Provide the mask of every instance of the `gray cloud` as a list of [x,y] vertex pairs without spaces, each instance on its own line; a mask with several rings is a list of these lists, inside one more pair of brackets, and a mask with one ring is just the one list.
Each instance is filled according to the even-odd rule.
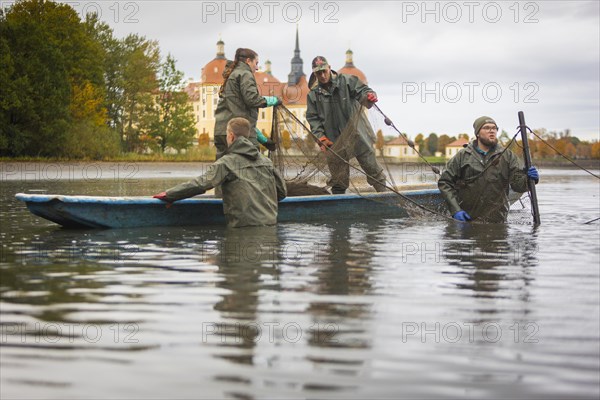
[[[598,1],[486,1],[464,2],[433,1],[305,2],[264,1],[251,2],[151,1],[119,2],[119,20],[115,18],[115,2],[81,2],[79,9],[90,3],[101,5],[103,19],[113,27],[119,37],[133,31],[159,41],[164,54],[170,52],[178,61],[178,67],[188,76],[199,78],[201,68],[214,57],[219,36],[225,41],[227,57],[232,57],[237,47],[250,47],[258,52],[262,63],[269,58],[272,62],[273,73],[282,81],[286,80],[293,51],[296,26],[300,29],[300,42],[305,73],[309,73],[310,60],[316,55],[325,55],[336,69],[343,66],[346,48],[352,47],[355,63],[367,75],[370,85],[378,92],[381,103],[409,134],[434,131],[449,133],[465,132],[478,114],[492,114],[516,126],[516,111],[525,110],[532,126],[558,130],[569,128],[580,138],[599,139],[600,45],[600,10]],[[453,83],[464,86],[464,82],[479,83],[478,88],[495,83],[502,89],[502,97],[496,102],[489,101],[479,91],[471,102],[465,92],[461,101],[452,102],[444,95],[438,103],[432,94],[422,99],[419,93],[403,99],[403,88],[411,84],[433,88],[437,84],[449,94]],[[134,23],[124,23],[125,16],[138,20]],[[528,95],[538,103],[524,103]]]

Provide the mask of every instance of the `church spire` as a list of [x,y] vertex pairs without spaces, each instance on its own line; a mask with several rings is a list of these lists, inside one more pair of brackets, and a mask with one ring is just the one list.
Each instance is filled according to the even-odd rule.
[[299,34],[298,27],[297,25],[296,36],[296,41],[295,45],[294,56],[291,61],[291,71],[288,77],[288,85],[295,85],[299,81],[300,77],[304,76],[303,67],[303,61],[300,56],[299,39]]
[[346,52],[346,63],[344,67],[354,67],[353,60],[353,53],[351,49],[348,49]]
[[217,44],[217,51],[216,58],[219,59],[225,59],[224,46],[224,42],[222,41],[220,35]]

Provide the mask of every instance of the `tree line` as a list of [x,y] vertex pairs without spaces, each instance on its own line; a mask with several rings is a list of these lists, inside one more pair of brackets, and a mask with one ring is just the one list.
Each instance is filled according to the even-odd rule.
[[[533,159],[559,159],[561,154],[573,159],[600,159],[600,142],[596,141],[584,141],[574,136],[572,136],[570,130],[555,132],[543,128],[534,130],[535,135],[529,140],[530,152]],[[437,154],[445,155],[446,146],[459,139],[471,140],[469,134],[463,133],[454,136],[450,136],[445,134],[439,135],[435,133],[430,133],[426,138],[424,134],[420,133],[414,139],[415,146],[423,156],[434,156]],[[516,151],[516,149],[521,143],[520,134],[516,137],[514,142],[511,145],[511,139],[506,131],[502,131],[499,136],[499,141],[502,145],[506,146],[510,144],[512,149]],[[385,141],[382,132],[378,130],[376,148],[382,151]]]
[[102,159],[126,152],[163,151],[169,147],[178,151],[191,145],[195,132],[193,111],[183,88],[185,83],[183,73],[177,70],[175,60],[169,55],[163,58],[157,42],[135,34],[130,34],[124,38],[117,38],[110,27],[91,13],[82,20],[71,6],[42,0],[24,0],[0,11],[0,157],[54,157]]

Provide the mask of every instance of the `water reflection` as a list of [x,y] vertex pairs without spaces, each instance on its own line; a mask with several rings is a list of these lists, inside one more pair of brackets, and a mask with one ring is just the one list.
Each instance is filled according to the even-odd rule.
[[[350,377],[358,377],[366,373],[371,364],[361,354],[372,349],[372,339],[370,332],[374,309],[373,258],[379,238],[381,226],[379,220],[373,223],[340,221],[341,222],[316,226],[311,231],[316,241],[316,251],[317,267],[313,274],[314,281],[309,290],[319,296],[307,304],[306,313],[311,317],[311,328],[307,343],[311,348],[305,358],[311,365],[314,370],[344,379],[333,379],[331,384],[321,384],[308,383],[304,385],[303,390],[339,391],[350,393],[358,386]],[[343,386],[338,382],[346,382]]]
[[[373,306],[372,301],[364,297],[372,294],[372,272],[371,261],[379,227],[375,224],[343,222],[322,226],[323,231],[318,237],[318,269],[315,273],[316,279],[311,290],[321,295],[319,299],[310,302],[306,311],[311,315],[317,329],[311,330],[310,345],[318,347],[369,348],[369,342],[367,325]],[[351,296],[355,301],[349,303],[338,296]],[[339,324],[340,319],[345,320],[349,324]],[[352,321],[361,321],[361,324],[352,324]]]
[[[536,254],[538,249],[536,241],[536,228],[530,227],[530,232],[520,231],[505,224],[469,224],[452,222],[447,225],[445,230],[444,253],[449,265],[456,267],[455,271],[464,278],[455,285],[459,288],[466,290],[474,297],[503,297],[507,294],[501,292],[505,282],[510,282],[525,291],[532,278],[530,269],[537,264]],[[525,301],[529,298],[524,292],[518,296]]]
[[[219,314],[218,322],[208,327],[210,336],[207,344],[214,346],[213,357],[226,360],[236,365],[251,365],[273,371],[300,369],[318,370],[336,375],[358,376],[367,364],[363,358],[350,356],[347,352],[339,353],[339,349],[366,350],[370,348],[369,322],[373,307],[372,300],[368,297],[372,291],[370,264],[377,233],[377,225],[349,223],[303,225],[285,224],[275,227],[248,228],[225,231],[217,253],[210,261],[219,266],[219,275],[223,278],[217,285],[227,293],[213,306]],[[239,396],[251,396],[244,387],[251,385],[289,390],[303,390],[314,392],[348,391],[355,387],[355,383],[341,384],[328,384],[318,380],[299,377],[276,378],[266,374],[232,373],[226,374],[222,372],[215,374],[214,379],[237,384],[236,391],[228,394]],[[313,295],[306,297],[307,292]]]
[[[262,289],[279,290],[279,275],[277,267],[280,257],[278,231],[276,226],[250,227],[240,229],[226,229],[218,253],[213,260],[219,268],[219,273],[222,279],[217,285],[227,292],[213,307],[219,313],[221,321],[213,327],[207,327],[211,332],[220,337],[220,346],[231,346],[244,349],[253,349],[262,337],[265,326],[258,317],[259,297]],[[236,363],[253,364],[254,354],[250,351],[240,354],[219,355]]]
[[455,343],[454,337],[459,338],[463,348],[462,352],[471,363],[476,363],[484,357],[493,357],[500,343],[512,343],[516,347],[510,358],[513,365],[513,370],[500,375],[477,371],[461,371],[460,378],[472,385],[486,385],[490,387],[508,384],[521,384],[524,378],[526,368],[519,345],[539,342],[539,325],[532,318],[531,291],[537,265],[537,231],[535,227],[511,227],[505,224],[469,224],[452,222],[448,224],[445,230],[444,253],[449,266],[454,267],[445,274],[455,274],[455,288],[459,289],[456,296],[467,295],[475,300],[463,319],[443,326],[452,328],[447,330],[445,339]]

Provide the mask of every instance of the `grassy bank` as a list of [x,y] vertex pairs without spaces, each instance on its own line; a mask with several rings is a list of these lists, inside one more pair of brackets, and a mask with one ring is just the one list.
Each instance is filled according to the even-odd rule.
[[6,157],[0,157],[0,162],[78,162],[82,161],[127,162],[215,162],[216,149],[213,147],[194,147],[185,153],[179,154],[164,154],[156,153],[152,154],[124,153],[116,156],[108,157],[101,159],[88,159],[57,157],[18,157],[14,158]]
[[[534,159],[533,164],[539,167],[552,168],[577,168],[576,166],[567,160],[562,158],[558,159],[551,158],[547,159]],[[575,163],[580,166],[587,169],[600,169],[600,159],[576,159]],[[407,160],[408,159],[391,159],[386,157],[385,159],[386,163],[393,164],[422,164],[426,163],[420,158]],[[444,157],[438,157],[428,156],[424,159],[431,164],[436,165],[445,165],[448,160]]]

